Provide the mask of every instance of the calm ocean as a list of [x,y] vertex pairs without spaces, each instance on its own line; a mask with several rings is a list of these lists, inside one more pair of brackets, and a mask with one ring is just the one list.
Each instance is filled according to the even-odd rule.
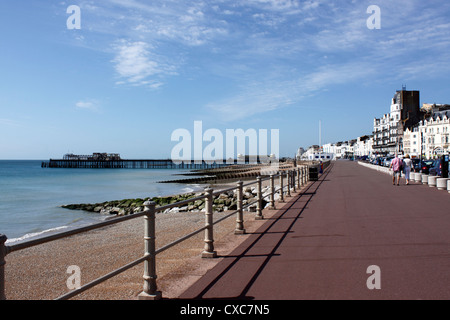
[[161,184],[157,181],[176,179],[175,175],[188,170],[158,169],[67,169],[41,168],[41,161],[22,161],[0,160],[0,234],[6,234],[9,243],[52,232],[97,222],[107,217],[98,214],[69,210],[61,208],[62,204],[85,203],[94,203],[131,198],[141,198],[184,193],[202,189],[197,185],[171,184]]

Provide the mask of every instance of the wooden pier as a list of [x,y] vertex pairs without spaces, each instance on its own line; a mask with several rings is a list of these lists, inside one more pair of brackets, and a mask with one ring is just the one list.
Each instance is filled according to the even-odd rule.
[[169,159],[142,159],[128,160],[126,159],[110,160],[72,159],[51,159],[47,162],[42,162],[41,167],[46,168],[71,168],[94,169],[212,169],[231,165],[225,162],[221,163],[212,162],[212,163],[202,161],[180,162],[182,163],[175,162]]

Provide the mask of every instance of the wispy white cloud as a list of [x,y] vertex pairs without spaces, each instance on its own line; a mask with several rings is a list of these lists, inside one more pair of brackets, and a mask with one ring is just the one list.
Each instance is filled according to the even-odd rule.
[[162,82],[155,80],[148,80],[152,77],[160,75],[175,74],[175,66],[162,62],[163,58],[152,52],[153,47],[147,43],[142,41],[132,42],[125,40],[120,40],[113,46],[116,52],[116,56],[113,61],[116,72],[123,81],[118,81],[117,84],[126,83],[133,85],[144,85],[152,88],[156,88],[160,86]]
[[89,99],[87,100],[81,100],[75,103],[75,107],[78,109],[82,109],[96,112],[100,110],[100,103],[96,100]]
[[[335,65],[331,64],[322,66],[313,72],[298,74],[294,77],[292,72],[290,77],[273,75],[267,78],[261,77],[261,80],[245,83],[238,91],[223,99],[208,104],[204,107],[214,114],[219,114],[221,119],[225,121],[232,121],[288,107],[300,102],[305,98],[327,90],[329,86],[344,84],[359,81],[363,81],[378,74],[377,66],[368,61],[362,62],[357,61],[341,65]],[[287,69],[283,74],[289,74]]]
[[[284,13],[277,26],[282,30],[294,31],[297,25],[297,33],[279,33],[272,28],[252,35],[245,39],[247,46],[243,45],[237,56],[250,65],[263,65],[265,60],[267,67],[284,65],[292,67],[297,73],[283,71],[279,77],[271,77],[258,70],[253,69],[255,78],[261,79],[258,86],[245,87],[249,77],[243,77],[241,90],[206,106],[210,110],[221,113],[232,120],[285,107],[301,101],[304,97],[315,94],[332,86],[355,84],[366,82],[393,80],[404,81],[447,74],[450,70],[449,50],[450,46],[450,26],[441,10],[448,11],[449,5],[440,8],[431,7],[418,0],[393,2],[381,1],[380,5],[382,12],[382,29],[373,31],[367,28],[367,4],[354,1],[344,3],[338,7],[331,3],[315,1],[304,2],[302,6],[287,2],[277,8],[281,13],[283,7],[293,6],[299,9],[298,24],[291,23],[296,20]],[[268,10],[276,11],[273,1],[255,1]],[[270,15],[265,12],[254,14],[255,19],[270,21]]]
[[[366,24],[368,3],[359,1],[342,1],[338,4],[323,0],[257,0],[235,1],[213,0],[204,1],[156,0],[149,2],[141,0],[113,0],[100,4],[85,0],[86,7],[98,25],[91,25],[92,32],[107,35],[110,42],[108,48],[113,56],[111,62],[118,78],[116,84],[160,88],[173,77],[187,74],[187,70],[197,70],[230,80],[240,90],[227,92],[205,106],[209,109],[228,115],[232,109],[232,118],[265,112],[287,106],[330,86],[380,79],[389,74],[391,78],[408,79],[415,77],[428,70],[436,74],[450,69],[447,61],[450,44],[450,25],[445,13],[450,11],[449,5],[439,0],[439,6],[432,6],[419,0],[377,1],[381,9],[382,30],[368,30]],[[206,59],[196,58],[199,51],[204,57],[211,53]],[[426,48],[433,51],[432,59]],[[274,69],[282,72],[274,76]],[[246,105],[245,112],[241,106]]]

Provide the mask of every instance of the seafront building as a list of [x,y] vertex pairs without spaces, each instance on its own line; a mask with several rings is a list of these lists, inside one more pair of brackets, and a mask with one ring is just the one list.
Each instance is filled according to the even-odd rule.
[[373,153],[373,144],[374,138],[373,140],[373,135],[366,135],[357,138],[354,148],[354,156],[358,157],[362,157],[366,156],[367,157],[371,157]]
[[384,114],[382,117],[374,119],[373,132],[374,139],[373,146],[373,152],[376,154],[385,156],[404,152],[403,151],[403,134],[406,129],[414,127],[419,121],[423,119],[423,113],[420,109],[420,95],[419,91],[407,91],[404,86],[401,90],[396,92],[391,101],[390,113]]
[[420,157],[429,159],[438,157],[441,155],[450,153],[450,106],[446,109],[433,109],[431,113],[427,117],[412,128],[405,131],[404,136],[404,152],[409,154],[413,157]]
[[328,143],[321,146],[311,146],[306,152],[300,147],[297,158],[309,159],[320,153],[331,154],[333,159],[350,158],[355,157],[359,158],[364,157],[392,156],[396,154],[408,154],[413,158],[419,158],[422,154],[422,158],[431,159],[450,152],[450,105],[444,104],[424,104],[420,107],[420,91],[409,91],[403,86],[401,90],[396,91],[391,101],[390,111],[379,118],[375,118],[373,124],[373,131],[371,135],[365,135],[352,140],[342,142]]

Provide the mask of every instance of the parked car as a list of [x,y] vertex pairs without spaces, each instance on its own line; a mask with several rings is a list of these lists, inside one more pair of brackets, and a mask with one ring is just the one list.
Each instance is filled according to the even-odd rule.
[[420,172],[421,168],[421,160],[419,159],[412,159],[412,163],[414,171],[416,172]]
[[439,160],[434,160],[432,164],[429,169],[429,175],[436,176],[441,176],[442,172],[441,161]]
[[429,174],[429,170],[434,161],[432,160],[424,160],[426,161],[422,161],[421,168],[423,174]]
[[388,157],[386,158],[385,158],[384,162],[384,166],[387,167],[389,167],[391,162],[394,158],[392,157]]

